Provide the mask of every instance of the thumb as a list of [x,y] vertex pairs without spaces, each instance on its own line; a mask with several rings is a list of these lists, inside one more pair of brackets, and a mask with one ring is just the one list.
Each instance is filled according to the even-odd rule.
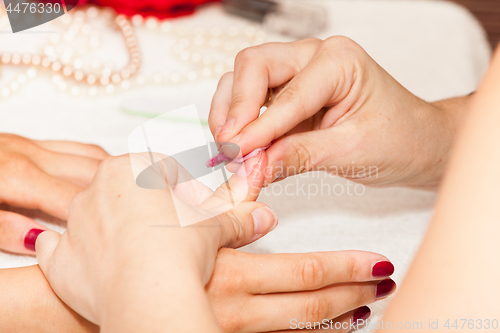
[[50,277],[52,258],[56,248],[61,238],[61,234],[54,231],[45,231],[39,235],[36,241],[36,254],[39,266],[43,273],[52,286],[51,275]]
[[221,215],[220,219],[222,227],[222,234],[220,247],[225,247],[238,248],[254,242],[276,228],[278,224],[278,218],[275,212],[270,209],[267,205],[257,202],[243,202],[231,210]]

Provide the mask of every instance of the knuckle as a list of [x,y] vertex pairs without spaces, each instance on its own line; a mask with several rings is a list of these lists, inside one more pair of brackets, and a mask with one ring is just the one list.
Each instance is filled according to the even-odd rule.
[[360,272],[356,263],[356,259],[353,255],[349,255],[345,257],[345,259],[344,264],[346,268],[347,277],[346,277],[348,281],[357,281],[359,280]]
[[4,171],[3,173],[13,175],[17,174],[19,175],[28,173],[33,172],[36,168],[35,164],[27,157],[23,155],[18,153],[8,152],[0,152],[0,158],[1,164]]
[[299,168],[296,173],[301,173],[310,170],[315,164],[314,158],[309,149],[311,149],[305,144],[297,140],[293,141],[293,151],[295,155],[296,164]]
[[323,262],[319,256],[315,254],[307,254],[304,258],[300,263],[298,267],[298,274],[300,281],[303,285],[306,290],[312,290],[320,288],[323,285],[325,277],[325,267]]
[[306,301],[304,306],[305,322],[320,322],[324,319],[329,319],[329,306],[328,299],[320,293],[315,293],[310,296]]
[[232,209],[226,212],[226,218],[228,218],[230,222],[229,224],[231,229],[230,232],[234,236],[229,239],[233,239],[236,244],[237,244],[242,240],[244,239],[247,232],[246,227],[245,229],[244,223],[241,223],[240,219],[236,213]]
[[260,51],[259,51],[258,47],[249,47],[244,49],[239,52],[238,53],[235,58],[235,66],[237,65],[246,64],[249,62],[255,61],[260,55]]
[[219,311],[215,310],[217,320],[221,326],[223,333],[234,333],[241,332],[245,329],[243,322],[241,314],[229,309],[225,309],[228,311]]
[[101,146],[93,144],[90,144],[89,146],[95,153],[100,155],[106,158],[110,156]]
[[235,256],[230,253],[236,250],[222,248],[219,251],[213,274],[209,284],[207,286],[207,290],[209,294],[216,298],[221,297],[239,292],[244,284],[244,276],[238,266],[234,264]]

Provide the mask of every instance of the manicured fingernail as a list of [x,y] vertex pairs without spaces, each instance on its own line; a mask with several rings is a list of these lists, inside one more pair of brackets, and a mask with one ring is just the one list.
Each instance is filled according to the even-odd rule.
[[26,249],[33,251],[35,251],[35,246],[36,240],[40,233],[44,232],[46,230],[38,229],[31,229],[26,235],[24,239],[24,245]]
[[275,229],[278,223],[278,217],[270,208],[266,207],[262,207],[257,209],[252,212],[252,216],[254,221],[254,230],[255,234],[265,234]]
[[234,118],[227,120],[225,124],[222,127],[220,131],[220,134],[230,132],[234,128],[235,120]]
[[372,269],[372,276],[375,277],[387,277],[392,275],[394,271],[394,267],[392,263],[388,261],[380,261],[376,263],[375,264]]
[[376,294],[376,298],[377,300],[388,296],[393,292],[396,286],[396,283],[391,279],[386,279],[384,280],[383,280],[377,284]]
[[366,306],[362,306],[355,311],[353,315],[353,322],[357,324],[358,320],[364,321],[370,317],[371,312],[370,308]]
[[217,139],[218,135],[219,135],[222,128],[222,126],[218,126],[215,131],[214,138]]

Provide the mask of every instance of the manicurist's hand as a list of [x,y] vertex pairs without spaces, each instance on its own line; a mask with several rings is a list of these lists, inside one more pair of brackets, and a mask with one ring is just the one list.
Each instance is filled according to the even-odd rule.
[[[435,187],[441,179],[456,129],[462,118],[465,100],[431,104],[424,101],[411,94],[374,61],[360,46],[348,38],[338,36],[323,40],[309,39],[288,43],[271,43],[249,48],[240,52],[236,58],[234,71],[223,76],[213,99],[209,120],[211,130],[217,142],[230,142],[239,145],[243,155],[277,140],[267,151],[269,157],[266,184],[295,174],[313,170],[324,170],[367,185],[380,186],[396,185],[415,187]],[[269,108],[259,118],[259,109],[268,101],[268,88],[273,88],[274,96]]]
[[[162,180],[168,189],[145,189],[136,185],[131,164],[149,161],[149,155],[128,155],[105,160],[100,166],[90,187],[75,197],[70,208],[67,231],[62,235],[49,231],[43,233],[38,237],[36,245],[39,265],[55,293],[69,306],[85,318],[101,326],[101,332],[218,332],[220,329],[212,312],[204,288],[211,276],[218,249],[227,246],[235,247],[247,244],[273,229],[277,223],[276,215],[265,205],[253,201],[258,195],[264,179],[262,169],[267,163],[265,152],[248,161],[244,165],[251,171],[248,177],[234,176],[214,193],[208,193],[208,189],[194,185],[179,186],[173,183],[187,178],[186,174],[167,161],[159,162],[158,174],[152,174],[151,182]],[[179,225],[180,211],[186,216],[203,216],[209,212],[213,212],[222,206],[222,213],[199,223],[184,227]],[[240,196],[243,192],[247,193],[243,202],[227,212],[223,212],[232,199]],[[248,191],[240,191],[241,185],[248,185]],[[195,189],[193,193],[186,192]]]
[[[109,156],[101,147],[73,142],[55,141],[37,141],[10,134],[0,134],[0,202],[13,206],[31,209],[39,209],[55,217],[66,220],[69,204],[75,194],[81,191],[90,183],[99,164],[102,160]],[[0,210],[0,249],[14,253],[34,255],[36,236],[47,228],[27,217],[13,212]]]

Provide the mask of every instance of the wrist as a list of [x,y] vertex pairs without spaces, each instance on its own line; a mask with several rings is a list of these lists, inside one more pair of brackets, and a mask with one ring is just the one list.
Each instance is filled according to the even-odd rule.
[[219,332],[219,327],[212,312],[201,280],[197,274],[193,274],[188,267],[173,267],[165,265],[164,274],[158,274],[158,268],[155,275],[145,271],[141,276],[120,277],[113,281],[113,287],[101,303],[98,315],[101,332],[176,332],[183,333],[200,331],[207,332]]
[[419,155],[414,161],[420,161],[414,164],[413,175],[404,186],[414,188],[435,190],[440,184],[445,171],[452,147],[466,112],[470,96],[466,96],[429,103],[424,101],[419,107],[419,120],[423,126],[422,132],[426,134],[420,146]]

